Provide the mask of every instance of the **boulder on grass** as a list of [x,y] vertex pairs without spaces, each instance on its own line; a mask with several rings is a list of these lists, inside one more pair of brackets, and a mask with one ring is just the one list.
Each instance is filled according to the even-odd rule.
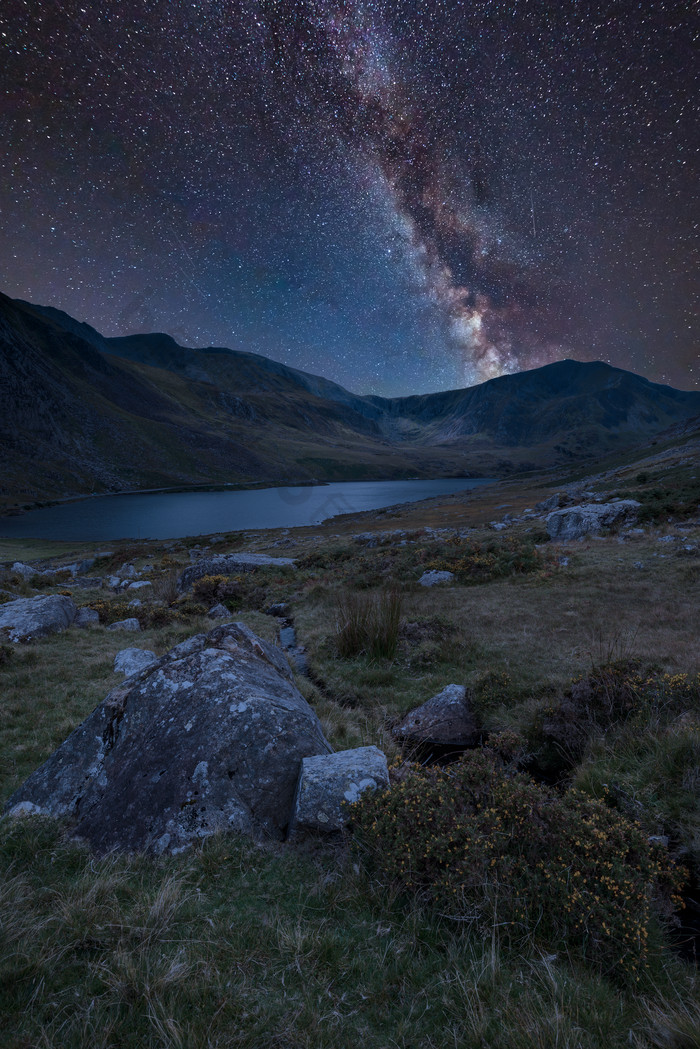
[[201,558],[182,572],[178,582],[179,591],[183,592],[193,585],[196,580],[208,575],[232,575],[244,572],[249,572],[261,567],[293,567],[296,563],[294,559],[288,558],[277,558],[266,555],[241,552],[227,555],[219,555],[207,558]]
[[640,503],[635,500],[615,500],[608,503],[587,503],[551,512],[546,519],[546,527],[550,538],[564,540],[578,539],[588,534],[595,534],[607,528],[624,523],[635,522]]
[[446,570],[432,570],[424,572],[418,581],[421,586],[428,587],[451,583],[454,579],[454,574]]
[[78,609],[70,597],[62,595],[51,595],[16,600],[0,605],[0,635],[4,633],[10,640],[16,643],[26,642],[65,630],[73,623]]
[[139,620],[135,617],[131,617],[126,619],[112,623],[105,628],[109,631],[116,631],[120,630],[134,632],[139,632],[141,629]]
[[137,673],[156,662],[158,657],[153,651],[132,647],[119,651],[116,655],[114,661],[114,672],[123,674],[127,677]]
[[434,744],[461,747],[474,746],[479,742],[480,732],[474,715],[471,709],[464,686],[450,684],[423,704],[411,711],[392,728],[392,735],[399,743],[418,746],[425,744]]
[[83,606],[77,610],[73,625],[77,627],[84,628],[90,626],[99,624],[99,615],[96,610],[88,606]]
[[25,800],[68,822],[71,832],[101,851],[181,851],[195,841],[220,830],[242,831],[255,837],[285,838],[303,757],[331,752],[316,715],[294,685],[291,672],[281,650],[255,636],[243,623],[222,625],[180,644],[146,670],[115,688],[44,764],[30,776],[8,801],[9,811]]
[[373,745],[324,755],[308,757],[303,760],[296,793],[290,834],[305,830],[328,832],[340,830],[347,817],[344,803],[353,803],[365,790],[389,787],[389,778],[386,758],[382,751]]

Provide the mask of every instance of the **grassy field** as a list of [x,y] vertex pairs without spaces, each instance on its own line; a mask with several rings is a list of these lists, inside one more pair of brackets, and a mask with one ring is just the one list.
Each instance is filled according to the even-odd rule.
[[[264,609],[286,600],[310,670],[297,680],[336,749],[374,743],[396,758],[391,721],[451,682],[466,685],[485,733],[514,733],[529,768],[554,774],[561,792],[573,785],[651,834],[668,836],[671,854],[700,870],[700,697],[697,625],[700,620],[700,525],[692,523],[692,470],[672,463],[666,474],[627,465],[590,486],[607,491],[652,491],[643,532],[562,544],[547,543],[541,519],[524,518],[497,532],[488,522],[515,515],[551,493],[548,479],[513,481],[442,501],[332,521],[319,528],[218,537],[211,552],[245,548],[298,558],[295,571],[263,570],[227,580],[206,580],[181,599],[172,584],[195,541],[113,545],[114,557],[94,567],[104,577],[126,560],[151,567],[154,595],[136,610],[144,629],[139,635],[106,632],[105,624],[125,615],[126,600],[97,585],[57,587],[100,611],[102,624],[17,647],[0,645],[0,803],[11,793],[115,685],[114,653],[133,644],[163,653],[183,638],[210,628],[206,609],[218,598],[258,633],[276,640],[278,624]],[[35,818],[0,822],[0,1045],[11,1047],[313,1047],[566,1049],[700,1047],[700,988],[696,968],[667,945],[670,929],[660,918],[651,921],[648,962],[629,977],[557,945],[554,950],[531,929],[516,937],[506,924],[461,921],[380,872],[349,839],[290,847],[218,837],[179,857],[93,856],[50,821]],[[75,560],[76,548],[4,541],[0,553],[8,566],[17,559]],[[380,623],[388,594],[399,609],[396,633],[374,648],[367,639]],[[557,736],[562,702],[576,708],[576,745]],[[351,645],[340,637],[349,602],[367,622]],[[0,600],[36,592],[6,569],[0,581]],[[420,587],[421,572],[434,567],[455,571],[454,586]]]

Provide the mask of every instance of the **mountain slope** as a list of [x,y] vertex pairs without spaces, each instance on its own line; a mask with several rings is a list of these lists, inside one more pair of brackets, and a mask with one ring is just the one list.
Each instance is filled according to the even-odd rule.
[[94,491],[233,481],[280,483],[309,480],[500,473],[596,456],[648,441],[654,434],[700,415],[700,394],[675,391],[606,364],[563,361],[525,373],[501,377],[469,389],[394,399],[358,396],[325,379],[251,353],[218,348],[187,350],[163,333],[110,339],[58,310],[0,297],[0,499],[5,505]]

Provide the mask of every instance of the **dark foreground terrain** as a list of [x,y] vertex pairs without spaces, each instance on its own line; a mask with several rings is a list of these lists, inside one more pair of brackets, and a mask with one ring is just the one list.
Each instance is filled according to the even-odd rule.
[[[158,858],[118,854],[98,859],[42,817],[0,822],[0,1042],[9,1047],[357,1047],[568,1047],[692,1047],[700,1045],[700,986],[693,960],[693,886],[681,890],[687,906],[675,914],[670,895],[649,901],[648,922],[624,894],[623,862],[634,865],[624,834],[658,839],[662,865],[700,871],[700,650],[700,486],[697,438],[692,431],[629,461],[497,485],[446,499],[333,521],[314,529],[224,535],[165,543],[114,544],[111,551],[36,542],[0,541],[2,599],[69,591],[76,603],[98,611],[99,625],[0,649],[0,799],[2,803],[114,686],[113,656],[129,644],[161,653],[212,624],[206,613],[217,600],[264,638],[280,642],[280,619],[265,612],[282,601],[298,682],[335,749],[374,743],[400,762],[390,725],[451,682],[467,686],[486,746],[497,763],[501,806],[484,833],[478,855],[500,843],[493,863],[453,908],[433,889],[438,880],[463,892],[472,867],[453,867],[449,844],[460,828],[443,820],[450,786],[446,780],[442,807],[416,811],[414,838],[431,858],[418,879],[388,868],[401,835],[388,829],[291,846],[218,835],[180,856]],[[532,830],[504,808],[518,793],[553,790],[580,822],[580,841],[567,840],[572,855],[557,856],[558,896],[547,882],[553,872],[532,866],[531,891],[519,918],[508,908],[520,847]],[[637,522],[567,543],[549,540],[542,502],[557,493],[575,503],[595,497],[633,497],[640,503]],[[295,558],[295,568],[264,568],[237,576],[204,576],[180,594],[176,577],[196,557],[237,549]],[[13,571],[16,560],[42,571],[100,554],[86,575],[54,579]],[[139,593],[140,607],[108,582],[127,563],[153,584]],[[562,915],[597,877],[598,888],[563,939]],[[400,821],[401,774],[373,817],[382,826],[382,806]],[[105,628],[128,615],[138,617],[141,631],[126,635]],[[432,569],[454,574],[447,584],[425,588],[418,579]],[[628,832],[603,835],[594,851],[586,843],[603,820]],[[446,840],[436,846],[425,830],[440,813]],[[395,631],[382,628],[382,610],[399,604]],[[351,611],[360,624],[354,639],[344,628]],[[432,797],[424,782],[417,799]],[[624,945],[619,958],[608,943]]]

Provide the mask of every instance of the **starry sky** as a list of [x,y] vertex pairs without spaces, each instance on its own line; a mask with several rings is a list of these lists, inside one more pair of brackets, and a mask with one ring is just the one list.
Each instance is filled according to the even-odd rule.
[[248,349],[339,382],[355,392],[390,396],[460,387],[565,358],[603,360],[686,390],[698,388],[697,139],[694,74],[698,24],[690,2],[563,0],[104,0],[3,0],[0,11],[0,291],[61,309],[108,335],[165,330],[184,345]]

